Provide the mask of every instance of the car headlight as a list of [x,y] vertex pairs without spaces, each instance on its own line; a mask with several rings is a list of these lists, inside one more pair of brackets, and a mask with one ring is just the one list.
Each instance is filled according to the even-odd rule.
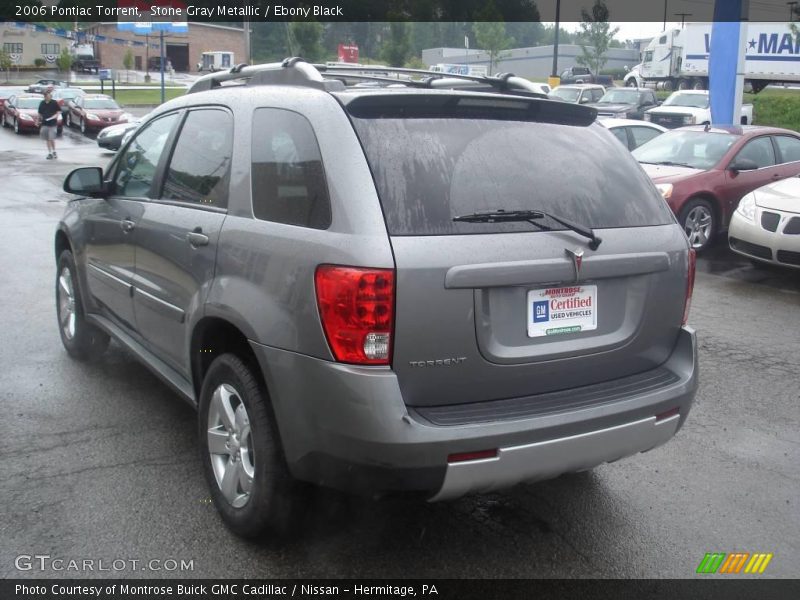
[[755,222],[756,204],[754,193],[750,193],[742,198],[736,210],[739,215],[751,222]]
[[31,115],[23,113],[20,113],[19,116],[20,119],[24,121],[33,121],[34,119]]
[[90,120],[99,120],[99,118],[96,114],[90,113],[89,112],[86,116],[87,119]]
[[120,121],[127,122],[132,120],[135,118],[129,113],[123,113],[119,118]]
[[694,116],[684,116],[683,119],[683,123],[688,125],[689,124],[695,124],[696,122],[696,117]]
[[651,121],[651,115],[647,113],[645,113],[643,117],[645,121]]
[[655,184],[656,189],[659,191],[664,199],[668,199],[671,197],[673,190],[673,184],[669,183],[664,184]]

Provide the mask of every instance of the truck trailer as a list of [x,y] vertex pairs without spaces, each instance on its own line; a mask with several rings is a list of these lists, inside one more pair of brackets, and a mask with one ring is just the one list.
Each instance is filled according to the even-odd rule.
[[[647,83],[653,83],[668,90],[679,89],[708,90],[708,84],[712,23],[687,23],[683,29],[674,29],[663,32],[652,40],[645,49],[640,74]],[[796,38],[789,23],[750,23],[747,27],[745,36],[741,43],[745,45],[745,85],[749,84],[755,94],[770,84],[800,82],[800,37]]]

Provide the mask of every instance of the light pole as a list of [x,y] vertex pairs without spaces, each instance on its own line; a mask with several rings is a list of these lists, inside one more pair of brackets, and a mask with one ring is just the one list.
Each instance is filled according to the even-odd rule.
[[685,22],[685,18],[689,16],[692,16],[692,13],[675,13],[674,12],[675,16],[680,16],[681,18],[681,29],[685,28],[684,27]]
[[798,3],[797,1],[791,1],[786,3],[789,7],[789,22],[794,21],[794,17],[795,7]]
[[558,75],[558,69],[557,65],[558,59],[559,39],[560,21],[560,0],[556,0],[555,32],[554,39],[553,59],[552,64],[551,78],[556,78]]

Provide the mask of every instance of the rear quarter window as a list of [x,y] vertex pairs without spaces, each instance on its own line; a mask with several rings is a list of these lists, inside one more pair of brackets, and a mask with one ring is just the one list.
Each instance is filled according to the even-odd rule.
[[[459,223],[451,221],[455,216],[498,209],[547,211],[594,228],[608,228],[665,225],[673,222],[671,211],[627,149],[602,126],[595,124],[587,127],[511,120],[440,118],[352,118],[371,169],[391,235],[436,235],[475,234],[538,230],[529,223]],[[564,229],[559,224],[546,219],[538,222],[552,229]]]

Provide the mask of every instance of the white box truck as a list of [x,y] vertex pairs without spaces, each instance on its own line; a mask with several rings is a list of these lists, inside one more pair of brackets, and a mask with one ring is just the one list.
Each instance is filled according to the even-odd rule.
[[[712,23],[688,23],[684,28],[665,31],[651,41],[644,51],[640,74],[647,83],[654,83],[667,90],[678,89],[688,89],[703,90],[708,89],[708,70]],[[771,83],[800,82],[800,37],[795,37],[788,23],[749,23],[747,29],[747,34],[742,41],[745,46],[745,85],[749,84],[756,93]]]

